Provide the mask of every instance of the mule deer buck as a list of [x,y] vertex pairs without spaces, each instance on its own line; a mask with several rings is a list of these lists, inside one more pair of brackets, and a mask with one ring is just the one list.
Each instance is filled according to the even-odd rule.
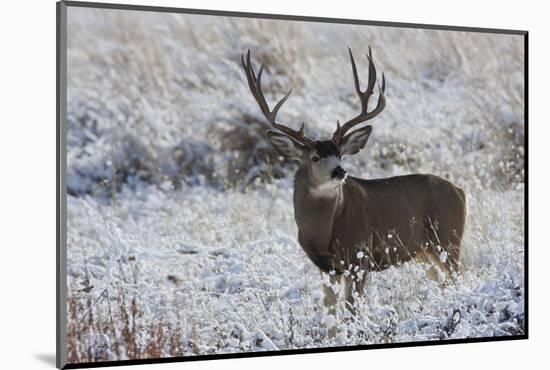
[[[369,112],[369,100],[377,83],[376,71],[370,47],[368,53],[368,83],[365,91],[361,90],[357,69],[351,49],[348,48],[356,92],[360,100],[361,110],[358,115],[340,126],[339,121],[330,140],[314,140],[304,135],[304,123],[298,131],[276,120],[277,113],[288,98],[292,89],[271,109],[265,99],[261,84],[263,64],[256,75],[250,57],[250,49],[242,61],[249,87],[263,114],[274,130],[266,130],[267,137],[278,152],[288,159],[297,160],[300,164],[294,179],[294,214],[298,229],[298,241],[309,258],[323,273],[329,273],[332,284],[339,283],[344,275],[346,300],[352,313],[354,304],[353,289],[361,295],[368,271],[379,271],[412,259],[428,263],[441,275],[458,271],[461,241],[465,224],[466,208],[464,192],[445,179],[430,174],[417,174],[377,179],[362,179],[348,176],[341,164],[342,157],[356,154],[364,148],[372,130],[371,125],[351,129],[379,115],[385,107],[385,78],[383,73],[376,106]],[[325,304],[333,310],[337,298],[331,287],[325,287]]]

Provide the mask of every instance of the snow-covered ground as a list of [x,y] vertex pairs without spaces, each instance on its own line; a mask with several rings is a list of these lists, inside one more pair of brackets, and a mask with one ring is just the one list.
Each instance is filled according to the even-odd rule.
[[[447,339],[523,334],[524,328],[524,193],[523,39],[519,36],[213,17],[68,8],[68,216],[69,362],[85,361]],[[248,90],[240,64],[240,55],[251,47],[254,60],[264,62],[268,69],[263,79],[267,96],[272,102],[292,86],[293,94],[279,115],[292,126],[304,120],[311,136],[326,137],[334,128],[336,120],[353,117],[358,109],[346,47],[354,49],[362,78],[366,82],[366,60],[360,56],[371,44],[378,70],[386,72],[387,84],[387,109],[373,121],[374,131],[365,151],[344,161],[350,174],[370,178],[417,172],[438,174],[451,180],[467,192],[468,215],[461,275],[443,286],[427,278],[424,266],[412,263],[369,275],[365,295],[357,302],[358,318],[349,318],[342,309],[337,320],[338,335],[331,339],[325,329],[332,324],[322,305],[324,279],[298,246],[292,206],[292,172],[296,168],[278,158],[262,136],[266,126]]]

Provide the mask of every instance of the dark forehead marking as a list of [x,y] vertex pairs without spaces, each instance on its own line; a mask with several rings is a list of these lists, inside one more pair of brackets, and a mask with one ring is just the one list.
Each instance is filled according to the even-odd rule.
[[336,146],[329,140],[325,140],[323,141],[316,141],[315,144],[315,148],[317,152],[320,157],[336,156],[340,156],[340,152]]

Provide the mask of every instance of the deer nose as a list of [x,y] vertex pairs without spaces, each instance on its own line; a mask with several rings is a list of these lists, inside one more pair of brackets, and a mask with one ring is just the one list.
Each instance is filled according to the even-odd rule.
[[346,173],[346,172],[341,166],[337,166],[332,172],[331,177],[333,180],[336,179],[341,180],[345,177]]

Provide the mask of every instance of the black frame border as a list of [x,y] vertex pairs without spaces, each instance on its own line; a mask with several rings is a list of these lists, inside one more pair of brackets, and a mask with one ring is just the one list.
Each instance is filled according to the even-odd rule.
[[[525,340],[529,338],[529,317],[528,302],[529,290],[528,279],[529,275],[528,242],[529,229],[528,224],[528,178],[528,132],[528,64],[528,30],[519,30],[410,23],[377,21],[292,15],[228,11],[109,3],[74,1],[58,1],[56,5],[56,158],[56,341],[56,367],[60,369],[71,369],[182,362],[200,361],[239,358],[352,351],[376,349],[433,346],[456,344]],[[67,63],[67,7],[71,7],[173,13],[198,15],[271,19],[279,20],[346,24],[451,31],[519,35],[524,37],[524,146],[525,150],[524,165],[524,281],[524,335],[473,338],[382,344],[297,349],[262,352],[246,352],[179,357],[94,362],[86,363],[67,363],[66,348],[66,219],[66,120],[67,88],[66,83],[67,73],[66,69]]]

